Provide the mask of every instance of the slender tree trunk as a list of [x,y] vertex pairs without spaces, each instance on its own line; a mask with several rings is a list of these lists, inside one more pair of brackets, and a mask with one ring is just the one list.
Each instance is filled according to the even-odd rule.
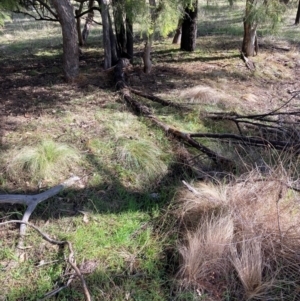
[[257,28],[257,24],[249,18],[253,4],[254,0],[247,0],[246,5],[246,11],[244,21],[244,36],[242,46],[242,51],[246,57],[254,56],[254,55],[258,53],[258,46],[256,30]]
[[122,6],[122,1],[118,0],[113,0],[113,6],[114,8],[113,13],[114,17],[114,21],[116,36],[118,55],[121,57],[124,52],[126,52],[126,30],[124,22],[125,9],[123,4]]
[[[83,44],[83,37],[81,31],[81,17],[77,17],[76,20],[76,25],[78,37],[78,40],[79,46],[83,46],[84,42]],[[83,3],[80,3],[79,9],[75,11],[76,16],[80,15],[81,11],[82,13]]]
[[181,42],[182,28],[183,19],[181,17],[178,22],[177,28],[173,39],[172,44],[179,44]]
[[181,50],[186,51],[194,51],[196,47],[197,27],[198,4],[197,0],[193,2],[192,7],[186,7],[185,10],[185,14],[182,25]]
[[118,62],[119,58],[119,54],[118,54],[116,38],[114,34],[111,17],[110,16],[109,12],[108,10],[109,27],[109,31],[111,47],[111,64],[114,65]]
[[144,70],[143,68],[144,73],[148,74],[150,73],[152,68],[151,55],[151,40],[150,42],[146,42],[145,45],[143,54]]
[[298,5],[297,13],[295,21],[295,25],[298,25],[300,20],[300,0],[299,0]]
[[132,20],[131,20],[127,17],[125,22],[126,24],[126,51],[131,63],[133,62],[133,27]]
[[156,4],[156,0],[149,0],[150,7],[150,11],[152,26],[152,33],[150,34],[149,35],[145,44],[144,51],[143,50],[144,73],[148,74],[150,73],[152,68],[151,55],[151,48],[153,40],[155,30],[156,22],[157,17],[158,17]]
[[[90,11],[87,16],[85,24],[82,32],[83,44],[83,45],[86,44],[87,40],[90,30],[91,25],[93,21],[94,15],[94,11]],[[94,0],[89,0],[88,8],[91,9],[94,5]]]
[[73,11],[73,7],[69,0],[51,0],[52,3],[57,13],[62,28],[63,44],[63,67],[65,78],[68,82],[73,82],[78,75],[79,69],[79,49],[77,41],[78,35],[77,36],[76,24]]
[[112,58],[111,53],[111,45],[109,23],[109,17],[108,12],[109,14],[108,7],[108,0],[100,0],[99,2],[101,9],[102,22],[103,32],[103,37],[104,57],[104,69],[107,69],[111,67]]

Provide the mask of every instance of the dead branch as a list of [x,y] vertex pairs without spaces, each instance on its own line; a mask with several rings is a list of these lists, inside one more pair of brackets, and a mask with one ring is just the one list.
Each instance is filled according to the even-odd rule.
[[28,222],[31,215],[35,209],[38,204],[44,201],[57,194],[62,190],[72,185],[79,180],[79,177],[74,176],[69,179],[61,184],[58,185],[46,191],[39,194],[33,195],[26,195],[10,194],[0,195],[0,204],[6,203],[13,204],[22,204],[28,206],[23,216],[22,221],[20,228],[20,239],[18,245],[19,249],[23,247],[24,243],[23,239],[26,232],[26,226]]
[[210,159],[216,164],[227,168],[233,166],[233,162],[230,160],[218,154],[197,141],[192,138],[189,133],[185,133],[164,123],[152,113],[152,110],[147,106],[142,104],[137,101],[131,96],[130,89],[125,82],[124,69],[128,63],[124,59],[120,59],[115,67],[114,72],[114,76],[117,90],[119,90],[121,95],[128,105],[136,112],[148,118],[155,124],[159,127],[163,129],[167,134],[171,134],[175,138],[186,143],[202,152]]
[[182,183],[187,187],[187,189],[196,195],[199,195],[199,192],[193,187],[185,181],[183,179]]
[[299,151],[299,141],[295,143],[294,142],[269,140],[260,137],[256,137],[242,136],[234,134],[225,134],[203,133],[192,133],[191,132],[190,137],[195,138],[202,138],[223,139],[231,139],[241,141],[249,145],[256,146],[270,146],[276,149],[280,150],[284,150],[290,148],[294,148],[294,150],[298,155]]
[[18,223],[22,225],[26,225],[32,228],[36,231],[47,241],[52,244],[60,245],[65,246],[66,244],[69,250],[69,254],[67,262],[70,264],[76,274],[76,275],[80,280],[82,285],[85,298],[86,301],[91,301],[91,297],[86,283],[82,274],[79,268],[77,267],[73,249],[71,242],[67,241],[60,241],[53,239],[43,232],[39,228],[32,224],[26,221],[14,220],[4,222],[0,223],[0,226],[13,223]]
[[132,88],[129,88],[132,93],[138,96],[140,96],[142,97],[158,103],[164,106],[174,107],[175,108],[179,109],[190,110],[189,108],[181,106],[180,104],[174,103],[170,101],[166,100],[163,99],[156,96],[144,93],[140,91],[136,90]]
[[230,160],[218,154],[197,141],[193,139],[190,135],[190,133],[186,133],[179,130],[168,125],[160,120],[154,115],[152,113],[150,109],[146,106],[141,104],[137,101],[132,98],[130,94],[130,90],[127,88],[122,88],[121,93],[126,102],[131,106],[134,111],[150,119],[154,123],[161,128],[168,134],[170,134],[175,138],[181,141],[183,141],[207,155],[207,157],[211,159],[215,164],[227,167],[233,166],[233,162]]

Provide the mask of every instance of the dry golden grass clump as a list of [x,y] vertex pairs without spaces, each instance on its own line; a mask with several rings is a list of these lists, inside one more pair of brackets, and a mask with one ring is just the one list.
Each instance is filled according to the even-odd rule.
[[225,94],[219,89],[208,86],[199,85],[192,88],[190,88],[186,89],[181,92],[180,97],[187,99],[191,102],[194,103],[201,103],[214,104],[214,105],[224,101],[229,97]]
[[179,219],[181,237],[178,248],[181,260],[178,274],[181,289],[192,291],[207,298],[203,300],[300,300],[300,210],[299,195],[287,185],[289,179],[283,169],[277,169],[264,176],[257,172],[252,172],[228,184],[208,184],[200,183],[194,186],[197,192],[189,192],[186,188],[180,193],[179,204],[176,214]]

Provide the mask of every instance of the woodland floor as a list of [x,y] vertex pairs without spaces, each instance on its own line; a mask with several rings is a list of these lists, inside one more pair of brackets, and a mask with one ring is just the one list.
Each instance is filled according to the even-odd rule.
[[[88,251],[78,242],[74,233],[85,227],[82,217],[77,214],[79,210],[93,210],[98,214],[128,214],[134,210],[138,216],[108,217],[94,217],[93,222],[104,229],[111,220],[109,227],[118,229],[128,219],[133,219],[134,226],[130,226],[130,238],[145,223],[152,223],[150,232],[157,233],[153,220],[158,217],[157,207],[166,208],[173,198],[182,178],[191,176],[182,173],[182,166],[178,165],[183,147],[178,143],[164,137],[163,133],[152,127],[142,118],[134,116],[116,91],[111,73],[104,71],[102,67],[102,52],[97,35],[92,36],[80,59],[80,75],[76,83],[69,85],[64,82],[61,67],[61,45],[56,24],[36,27],[34,21],[17,19],[12,23],[8,23],[0,33],[0,88],[1,156],[7,158],[12,151],[27,145],[33,145],[44,137],[60,142],[71,144],[84,153],[90,154],[86,162],[71,171],[82,178],[74,189],[54,199],[50,205],[42,206],[33,217],[34,223],[57,235],[62,231],[75,240],[75,248],[80,260],[92,261],[96,258],[105,258],[101,271],[107,269],[109,276],[104,276],[99,272],[95,277],[109,283],[102,291],[94,285],[94,277],[87,280],[93,290],[98,292],[99,300],[165,300],[165,292],[169,290],[169,284],[164,284],[165,278],[158,284],[153,284],[152,279],[160,279],[161,275],[130,279],[136,282],[134,289],[130,288],[128,297],[122,299],[126,291],[119,289],[123,282],[123,277],[134,270],[142,269],[142,255],[148,238],[139,246],[141,255],[139,262],[130,262],[131,247],[120,244],[119,254],[123,259],[122,268],[113,273],[113,268],[118,265],[117,259],[111,264],[108,260],[112,246],[107,247],[107,255],[96,250]],[[161,39],[154,43],[152,54],[153,69],[150,75],[143,74],[140,54],[142,46],[138,38],[134,63],[127,76],[128,86],[192,108],[192,113],[178,112],[168,108],[161,109],[157,104],[151,104],[156,115],[167,123],[185,131],[195,132],[199,131],[226,132],[232,125],[216,125],[200,120],[200,113],[213,112],[265,113],[277,108],[290,98],[293,91],[299,91],[300,65],[300,33],[298,27],[292,27],[290,20],[286,20],[278,35],[259,33],[260,50],[258,55],[250,59],[255,63],[256,71],[250,71],[240,57],[241,31],[218,34],[219,27],[210,23],[208,18],[199,25],[199,35],[197,39],[197,50],[193,53],[185,53],[179,50],[179,45],[171,45],[171,39]],[[142,184],[134,178],[138,172],[131,173],[125,165],[115,163],[119,157],[111,153],[110,143],[119,143],[120,139],[137,139],[146,136],[155,139],[155,145],[160,143],[168,163],[168,172],[162,176]],[[3,253],[0,257],[3,278],[5,271],[15,275],[12,281],[6,279],[3,295],[8,297],[1,300],[36,300],[35,289],[42,296],[53,287],[55,277],[45,286],[35,284],[29,289],[25,279],[27,274],[20,271],[20,279],[7,263],[14,257]],[[1,161],[0,181],[2,193],[29,193],[47,189],[67,177],[69,173],[58,179],[43,179],[40,183],[26,178],[23,174],[18,178],[6,176],[7,159]],[[12,253],[16,229],[11,227],[0,232],[1,243]],[[19,217],[22,207],[2,206],[1,218]],[[109,154],[98,160],[94,143],[102,140]],[[42,253],[46,247],[39,244],[39,248],[27,257],[37,263],[42,257]],[[155,257],[153,271],[163,267],[165,274],[175,274],[166,262],[158,264]],[[58,300],[82,300],[82,296],[70,293]],[[160,201],[150,198],[149,193],[158,193],[164,196]],[[122,132],[125,122],[133,124],[132,131]],[[220,19],[221,10],[207,11],[207,16],[215,13]],[[300,95],[293,100],[293,107],[299,107]],[[48,33],[50,37],[33,38],[35,32],[42,35]],[[48,224],[56,223],[63,217],[59,225],[48,228]],[[159,250],[159,257],[169,255]],[[239,18],[234,24],[243,27]],[[90,240],[97,234],[93,233],[88,236]],[[80,291],[79,284],[73,291]],[[182,297],[175,300],[191,300]],[[143,295],[144,286],[148,295]],[[118,230],[110,230],[115,234]],[[15,285],[15,291],[10,288]],[[25,299],[20,297],[27,294]],[[74,221],[75,214],[78,218]]]

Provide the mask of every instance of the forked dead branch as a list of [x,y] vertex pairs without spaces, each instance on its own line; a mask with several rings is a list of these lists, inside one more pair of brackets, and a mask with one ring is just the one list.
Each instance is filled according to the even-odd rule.
[[24,243],[24,238],[26,231],[26,226],[28,222],[31,215],[39,203],[40,203],[56,195],[61,191],[66,188],[73,185],[80,178],[76,176],[73,176],[66,181],[46,191],[39,194],[34,195],[30,195],[8,194],[0,195],[0,204],[6,204],[4,203],[13,204],[20,204],[28,206],[26,210],[21,221],[22,221],[20,228],[20,237],[18,245],[19,248],[22,248]]
[[67,241],[61,241],[55,240],[51,238],[37,227],[29,223],[28,220],[38,204],[56,195],[61,191],[66,188],[71,186],[79,180],[80,178],[76,176],[73,176],[66,181],[46,191],[39,194],[33,195],[24,195],[14,194],[0,195],[0,203],[18,204],[22,204],[28,206],[23,216],[22,220],[12,220],[0,223],[0,227],[7,224],[16,223],[20,224],[20,236],[18,244],[18,248],[20,249],[24,248],[24,239],[26,232],[26,226],[29,226],[35,230],[47,241],[53,244],[63,246],[67,245],[69,252],[67,263],[71,266],[75,273],[74,275],[71,275],[67,284],[47,294],[43,300],[47,299],[56,294],[61,290],[69,286],[73,279],[75,274],[80,280],[82,285],[85,298],[86,301],[90,301],[91,299],[90,294],[85,281],[79,268],[77,267],[71,242]]

